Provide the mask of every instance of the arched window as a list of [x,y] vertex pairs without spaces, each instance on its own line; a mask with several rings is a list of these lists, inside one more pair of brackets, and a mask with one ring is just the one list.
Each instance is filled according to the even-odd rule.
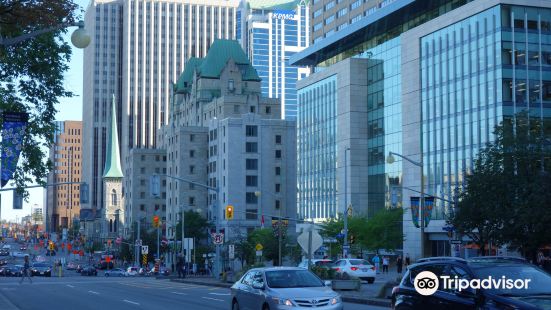
[[112,204],[113,206],[117,206],[118,201],[117,200],[117,193],[115,189],[113,189],[111,193],[111,198]]
[[117,232],[118,221],[119,220],[115,219],[114,224],[114,228],[113,232]]
[[109,232],[113,232],[113,221],[111,218],[109,221]]

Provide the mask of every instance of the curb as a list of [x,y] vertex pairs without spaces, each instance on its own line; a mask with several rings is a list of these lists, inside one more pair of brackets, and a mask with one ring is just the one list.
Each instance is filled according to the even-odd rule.
[[186,280],[170,279],[171,282],[175,282],[191,284],[206,286],[211,286],[225,288],[229,288],[234,284],[219,282],[221,283],[212,282],[211,284],[210,282],[208,283],[202,281]]
[[[375,299],[363,298],[347,297],[341,295],[342,300],[345,302],[360,304],[371,305],[385,307],[390,307],[391,305],[390,301],[383,299]],[[216,283],[217,282],[208,283],[201,281],[188,280],[170,279],[171,282],[175,282],[207,286],[219,287],[224,288],[229,288],[233,285],[229,283],[222,283],[224,282]]]

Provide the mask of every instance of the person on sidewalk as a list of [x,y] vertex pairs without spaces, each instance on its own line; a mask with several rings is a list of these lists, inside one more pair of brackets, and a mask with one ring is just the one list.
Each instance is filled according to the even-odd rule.
[[401,255],[400,254],[397,258],[396,262],[397,268],[397,273],[400,274],[402,273],[403,260]]
[[410,257],[408,252],[405,257],[405,266],[407,267],[409,266],[411,262],[410,261]]
[[30,267],[29,256],[27,255],[25,255],[24,262],[24,264],[22,272],[22,277],[19,283],[19,284],[23,284],[22,283],[26,277],[28,278],[31,284],[32,284],[31,274]]
[[177,272],[178,274],[178,278],[181,278],[182,276],[182,266],[181,268],[182,263],[181,260],[179,260],[176,265]]
[[389,263],[389,257],[385,255],[382,260],[383,266],[383,273],[388,273]]
[[373,262],[375,266],[376,272],[378,275],[380,272],[380,258],[377,253],[372,259],[372,263]]

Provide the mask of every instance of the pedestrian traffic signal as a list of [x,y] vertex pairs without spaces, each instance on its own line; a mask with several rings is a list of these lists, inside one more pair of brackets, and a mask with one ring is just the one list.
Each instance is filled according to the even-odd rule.
[[228,205],[225,210],[225,216],[227,220],[232,220],[234,216],[234,210],[232,205]]
[[159,223],[159,216],[157,215],[156,214],[153,218],[153,227],[158,228],[160,226]]
[[350,244],[354,244],[355,240],[354,235],[350,235],[349,239],[350,243],[349,241]]

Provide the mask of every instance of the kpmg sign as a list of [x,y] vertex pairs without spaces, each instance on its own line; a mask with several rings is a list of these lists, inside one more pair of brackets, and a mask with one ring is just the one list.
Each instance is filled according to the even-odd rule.
[[285,19],[290,20],[294,19],[295,13],[295,11],[291,10],[274,10],[272,16],[273,19]]

